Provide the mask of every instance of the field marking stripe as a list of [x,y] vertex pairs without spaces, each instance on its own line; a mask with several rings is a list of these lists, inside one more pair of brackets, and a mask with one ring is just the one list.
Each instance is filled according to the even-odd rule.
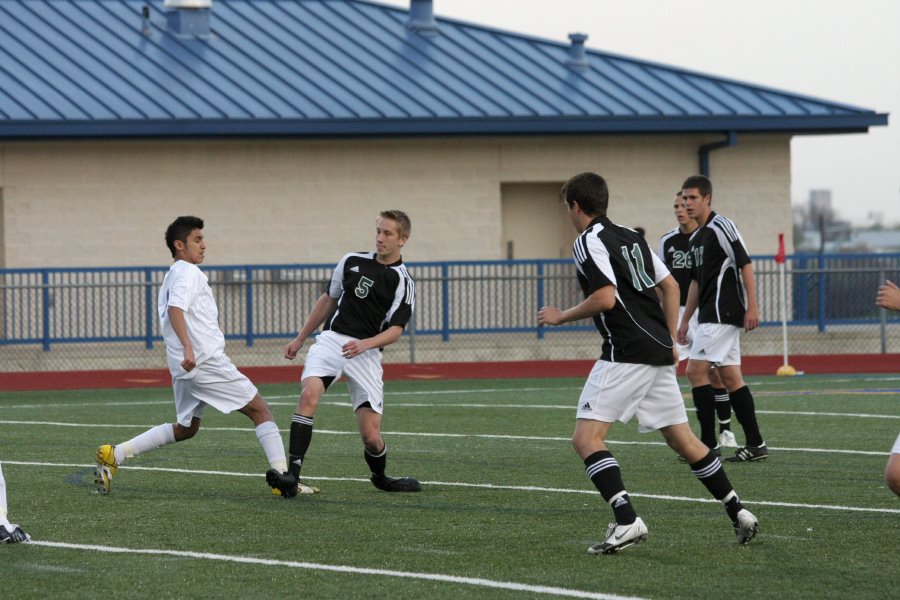
[[[531,486],[502,485],[487,483],[452,482],[440,481],[421,481],[426,485],[533,492],[596,495],[596,490]],[[819,509],[859,512],[870,512],[900,514],[900,509],[885,509],[881,508],[815,504],[790,503],[773,501],[757,501],[744,499],[747,504],[798,508]],[[158,467],[120,466],[119,469],[126,470],[183,474],[261,478],[260,473],[252,473]],[[717,499],[642,493],[629,491],[629,496],[669,501],[711,503],[719,503]],[[4,464],[24,466],[82,468],[94,469],[95,464],[88,465],[68,463],[52,463],[3,460]],[[347,477],[313,476],[304,474],[302,479],[313,481],[335,481],[370,482],[367,478]]]
[[290,568],[364,575],[372,575],[441,582],[556,596],[605,600],[642,600],[638,597],[592,592],[555,587],[433,573],[404,571],[306,562],[290,561],[189,551],[183,551],[156,549],[139,549],[131,548],[32,540],[29,544],[46,547],[123,554],[133,554],[177,557],[258,565],[286,567]]
[[[500,439],[518,441],[548,441],[567,442],[571,440],[570,436],[534,436],[499,434],[473,434],[457,433],[384,431],[383,435],[434,438],[459,438]],[[148,430],[154,425],[124,424],[92,424],[57,422],[9,420],[0,420],[0,424],[17,425],[37,425],[82,428],[141,429]],[[793,448],[769,446],[770,450],[777,451],[844,454],[870,456],[888,456],[890,451],[871,451],[824,448]],[[607,439],[606,443],[616,445],[665,446],[665,442],[659,441],[629,441]],[[204,427],[203,431],[220,432],[253,432],[253,428],[243,427]],[[320,435],[358,436],[358,431],[342,431],[322,429],[316,429],[315,434]],[[290,431],[280,429],[280,433]]]

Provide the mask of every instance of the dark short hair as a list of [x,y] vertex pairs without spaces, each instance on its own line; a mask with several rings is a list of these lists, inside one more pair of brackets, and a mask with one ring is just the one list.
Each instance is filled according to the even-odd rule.
[[570,178],[562,187],[560,191],[560,198],[570,206],[577,202],[585,214],[592,217],[605,217],[608,209],[609,196],[608,185],[604,178],[596,173],[584,172]]
[[385,218],[394,220],[398,226],[398,235],[402,238],[408,238],[411,233],[411,222],[407,214],[403,211],[393,209],[395,210],[384,210],[379,214],[379,218]]
[[682,190],[692,188],[696,188],[702,196],[712,196],[713,189],[711,181],[706,176],[700,175],[692,175],[686,179],[682,185]]
[[194,216],[180,216],[167,227],[165,237],[166,244],[174,258],[176,255],[175,241],[180,241],[185,243],[193,230],[198,229],[203,229],[204,223],[202,219]]

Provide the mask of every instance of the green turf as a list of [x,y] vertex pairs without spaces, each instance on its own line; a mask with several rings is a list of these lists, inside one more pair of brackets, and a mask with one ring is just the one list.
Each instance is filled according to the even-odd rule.
[[[224,416],[209,409],[197,438],[128,460],[114,479],[112,496],[100,497],[93,485],[92,455],[99,444],[121,442],[174,416],[169,389],[0,393],[0,458],[7,481],[11,520],[20,523],[38,543],[0,547],[0,589],[10,598],[276,598],[538,598],[541,594],[507,585],[542,586],[589,594],[651,598],[896,598],[900,565],[900,502],[882,484],[883,467],[900,425],[900,377],[808,376],[793,378],[749,378],[772,458],[762,463],[725,465],[736,489],[762,522],[759,536],[750,546],[738,547],[724,511],[655,434],[637,434],[635,423],[614,425],[609,441],[637,510],[650,527],[649,541],[612,556],[589,556],[584,550],[601,539],[612,513],[589,483],[569,443],[581,379],[554,379],[388,382],[384,428],[389,446],[389,474],[417,476],[425,484],[421,494],[385,494],[370,486],[344,383],[336,385],[322,401],[303,475],[323,493],[287,501],[271,495],[261,475],[267,466],[249,421],[241,415]],[[287,429],[295,402],[296,386],[262,386],[280,427]],[[105,552],[91,547],[202,553],[223,557]],[[270,564],[239,562],[233,559],[264,559]],[[386,573],[359,573],[353,569],[376,569]]]

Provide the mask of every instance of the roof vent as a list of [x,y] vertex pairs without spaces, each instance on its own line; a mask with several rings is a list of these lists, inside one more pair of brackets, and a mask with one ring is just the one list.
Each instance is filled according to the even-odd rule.
[[207,38],[210,34],[210,16],[212,4],[212,0],[165,0],[164,5],[167,10],[166,13],[168,31],[178,37],[185,38]]
[[569,50],[569,56],[565,64],[571,69],[581,71],[589,69],[590,65],[588,61],[584,45],[586,40],[588,39],[588,35],[580,33],[572,33],[568,36],[571,43]]
[[411,0],[409,17],[405,25],[406,30],[425,36],[434,36],[439,33],[433,12],[433,0]]

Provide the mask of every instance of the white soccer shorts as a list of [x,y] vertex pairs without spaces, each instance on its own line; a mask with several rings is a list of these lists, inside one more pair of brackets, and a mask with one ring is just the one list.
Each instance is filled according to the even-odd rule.
[[339,378],[342,374],[347,378],[353,410],[357,410],[362,404],[368,402],[375,412],[383,415],[383,381],[382,354],[378,348],[371,349],[350,359],[343,357],[342,346],[355,338],[330,331],[325,331],[318,335],[315,342],[308,352],[301,377],[301,381],[311,377],[332,377]]
[[740,365],[741,361],[740,338],[741,328],[733,325],[714,323],[699,323],[691,345],[690,359],[706,361],[717,367],[721,366]]
[[579,401],[576,417],[580,419],[588,419],[611,423],[617,420],[626,423],[636,414],[640,432],[647,432],[688,421],[685,405],[677,380],[674,366],[656,366],[628,363],[616,363],[599,360],[595,364],[583,388]]
[[184,379],[173,379],[173,388],[175,397],[177,422],[184,427],[189,427],[193,418],[202,418],[203,407],[208,404],[223,413],[228,414],[245,406],[258,394],[258,390],[251,381],[236,368],[227,356],[223,355],[208,359],[191,371],[192,377]]

